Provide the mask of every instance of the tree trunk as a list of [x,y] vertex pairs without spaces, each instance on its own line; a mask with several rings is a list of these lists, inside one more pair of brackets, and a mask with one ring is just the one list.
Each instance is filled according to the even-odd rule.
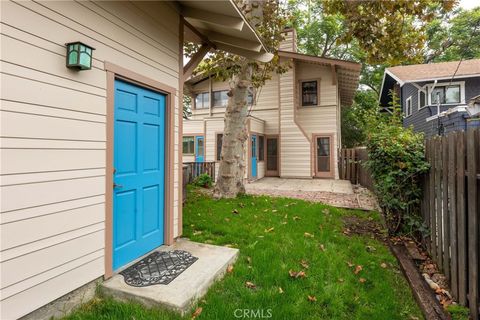
[[220,162],[218,176],[213,195],[217,198],[233,198],[240,194],[245,192],[244,182],[245,168],[245,143],[248,137],[246,125],[248,109],[247,106],[247,96],[252,77],[252,67],[245,61],[239,73],[235,75],[230,84],[228,103],[225,114],[224,123],[224,129]]

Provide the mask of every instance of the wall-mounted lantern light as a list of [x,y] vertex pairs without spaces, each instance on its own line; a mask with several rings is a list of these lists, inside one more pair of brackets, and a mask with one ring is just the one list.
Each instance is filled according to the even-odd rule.
[[73,42],[65,44],[67,48],[66,63],[66,67],[79,70],[87,70],[91,69],[92,65],[92,54],[95,49],[83,43],[79,42]]

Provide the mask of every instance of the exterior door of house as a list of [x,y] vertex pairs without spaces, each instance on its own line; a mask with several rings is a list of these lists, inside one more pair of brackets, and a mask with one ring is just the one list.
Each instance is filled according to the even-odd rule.
[[266,140],[266,153],[267,151],[266,158],[266,175],[269,176],[277,176],[279,175],[278,166],[278,137],[267,137]]
[[252,178],[256,178],[257,176],[257,137],[256,135],[252,135],[251,140],[251,176]]
[[332,142],[332,136],[314,136],[315,146],[315,160],[314,158],[315,166],[315,176],[322,178],[334,178],[334,169],[332,157],[333,157]]
[[162,94],[116,79],[115,83],[114,106],[114,149],[113,234],[113,271],[150,251],[164,243],[165,165],[165,126],[166,96]]
[[204,141],[204,137],[202,136],[198,136],[196,137],[195,150],[195,161],[198,162],[204,162],[204,154],[205,150]]

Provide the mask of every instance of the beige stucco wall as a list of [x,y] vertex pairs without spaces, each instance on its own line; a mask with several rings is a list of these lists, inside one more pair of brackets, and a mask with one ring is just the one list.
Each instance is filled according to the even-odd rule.
[[[1,67],[2,71],[1,142],[2,149],[1,158],[1,319],[12,319],[24,315],[104,274],[104,252],[106,140],[106,74],[103,61],[108,61],[178,89],[178,27],[178,15],[168,3],[160,2],[26,2],[15,3],[2,1]],[[79,72],[68,70],[65,66],[65,43],[80,40],[96,48],[92,70]],[[174,181],[174,232],[178,235],[178,153],[181,147],[178,131],[178,100],[175,96],[175,152]]]

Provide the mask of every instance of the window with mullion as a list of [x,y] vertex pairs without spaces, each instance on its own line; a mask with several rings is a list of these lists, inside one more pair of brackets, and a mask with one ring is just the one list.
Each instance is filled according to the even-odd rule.
[[198,109],[206,109],[210,107],[210,97],[208,92],[203,92],[205,93],[200,93],[196,95],[195,100],[195,108]]
[[213,106],[216,107],[226,107],[228,103],[228,94],[227,96],[228,90],[223,90],[221,91],[214,91],[213,94]]
[[183,144],[182,148],[183,154],[194,154],[194,137],[192,136],[184,136],[183,139]]
[[302,81],[301,84],[301,100],[302,106],[314,106],[318,105],[318,82],[316,81]]

